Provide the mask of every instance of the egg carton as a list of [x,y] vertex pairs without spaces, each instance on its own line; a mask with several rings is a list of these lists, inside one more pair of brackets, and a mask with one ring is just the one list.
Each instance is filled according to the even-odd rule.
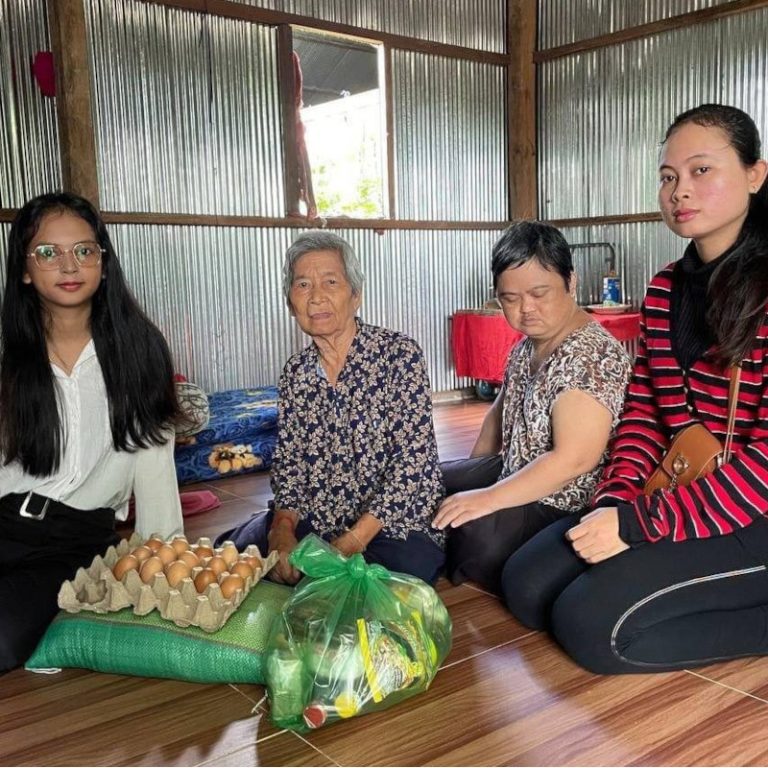
[[[225,598],[218,583],[212,581],[202,593],[198,593],[193,580],[202,568],[198,566],[192,569],[192,576],[182,579],[175,588],[171,588],[164,572],[155,573],[150,583],[143,582],[136,570],[130,570],[118,581],[111,570],[118,560],[131,552],[146,540],[134,533],[129,540],[122,539],[116,546],[110,546],[104,556],[97,555],[88,568],[79,568],[73,580],[62,583],[58,596],[58,607],[70,613],[89,611],[104,614],[133,606],[133,614],[145,615],[156,609],[162,617],[181,627],[196,626],[208,632],[214,632],[223,626],[255,584],[273,567],[279,558],[278,552],[272,552],[264,559],[255,545],[249,545],[242,554],[260,557],[264,568],[257,569],[254,577],[246,578],[244,589],[238,589],[229,598]],[[201,537],[196,545],[212,547],[210,539]]]

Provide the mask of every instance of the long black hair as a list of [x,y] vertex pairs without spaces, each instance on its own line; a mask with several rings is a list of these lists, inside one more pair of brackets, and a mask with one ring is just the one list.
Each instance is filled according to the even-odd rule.
[[[707,320],[715,335],[717,345],[712,360],[724,366],[739,362],[749,351],[765,313],[765,307],[768,300],[768,182],[764,182],[756,192],[751,194],[748,213],[735,247],[713,273],[708,286],[709,302]],[[761,142],[759,132],[753,120],[742,110],[729,106],[717,104],[704,104],[678,115],[666,132],[664,142],[683,124],[692,123],[705,127],[717,127],[723,131],[745,167],[754,166],[761,157]]]
[[90,328],[108,397],[112,441],[116,450],[130,451],[164,443],[178,411],[170,352],[163,336],[143,312],[130,292],[103,221],[92,205],[84,198],[66,193],[50,193],[31,199],[17,213],[9,233],[6,279],[0,322],[2,353],[0,365],[0,456],[5,465],[18,460],[26,473],[38,476],[52,475],[59,468],[65,436],[59,414],[54,377],[48,358],[45,330],[49,320],[34,286],[24,283],[28,248],[44,216],[50,213],[72,213],[91,226],[104,252],[102,258],[102,280],[92,298]]

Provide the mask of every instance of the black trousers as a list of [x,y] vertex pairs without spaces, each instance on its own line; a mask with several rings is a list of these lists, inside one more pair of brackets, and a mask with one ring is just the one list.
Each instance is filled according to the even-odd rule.
[[[553,522],[571,514],[537,501],[529,504],[499,510],[489,515],[469,522],[457,528],[448,528],[447,547],[447,574],[453,584],[459,584],[469,579],[496,593],[501,591],[501,574],[507,559],[526,541]],[[441,463],[441,469],[447,495],[487,487],[498,481],[502,468],[502,459],[499,454]]]
[[575,555],[564,534],[577,520],[564,520],[551,525],[522,547],[507,563],[502,576],[504,600],[512,613],[524,624],[535,629],[549,629],[566,652],[583,667],[598,674],[631,673],[676,670],[727,659],[768,654],[768,520],[761,518],[746,528],[721,537],[675,543],[666,541],[631,549],[591,567]]
[[[410,574],[430,584],[435,582],[445,562],[445,553],[428,535],[417,531],[412,531],[405,540],[386,537],[380,532],[371,541],[362,554],[367,563],[380,564],[392,571]],[[232,540],[240,551],[250,544],[255,544],[263,555],[268,552],[268,533],[272,523],[273,509],[256,514],[239,526],[218,536],[216,540],[216,547],[226,540]],[[314,530],[308,521],[300,520],[296,529],[296,537],[298,541],[312,532],[325,538]]]
[[[23,517],[18,513],[27,494],[13,494],[0,498],[0,673],[24,664],[58,611],[57,598],[61,584],[75,575],[78,567],[89,566],[96,554],[103,554],[110,545],[118,542],[114,529],[114,512],[110,508],[83,512],[51,500],[41,520]],[[26,510],[31,514],[41,513],[46,498],[34,495]]]

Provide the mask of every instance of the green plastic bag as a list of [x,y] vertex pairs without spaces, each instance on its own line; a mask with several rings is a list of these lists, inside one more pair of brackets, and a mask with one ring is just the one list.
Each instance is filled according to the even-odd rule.
[[302,732],[346,718],[388,707],[427,689],[451,647],[452,624],[446,608],[434,589],[416,577],[392,572],[379,565],[368,565],[359,553],[346,558],[314,534],[304,538],[289,557],[292,564],[306,575],[275,621],[267,645],[265,668],[267,691],[271,707],[271,719],[277,726]]

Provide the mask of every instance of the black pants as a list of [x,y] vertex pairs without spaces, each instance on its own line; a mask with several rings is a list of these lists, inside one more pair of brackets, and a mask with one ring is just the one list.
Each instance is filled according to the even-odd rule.
[[727,659],[768,653],[768,520],[761,518],[745,529],[720,537],[675,543],[665,541],[629,550],[591,567],[575,555],[564,533],[576,520],[564,520],[550,526],[522,547],[507,563],[502,576],[504,598],[511,612],[524,624],[534,629],[550,629],[557,641],[574,660],[587,669],[600,674],[638,673],[681,669]]
[[[362,554],[367,563],[381,564],[389,570],[413,575],[431,584],[435,582],[445,562],[445,553],[430,537],[423,533],[414,531],[404,540],[385,537],[381,532],[374,537]],[[232,540],[240,551],[250,544],[255,544],[263,555],[268,552],[268,533],[272,523],[273,510],[259,512],[241,525],[218,536],[216,540],[216,547],[226,540]],[[306,520],[300,520],[296,529],[296,538],[300,540],[310,533],[317,533]]]
[[[34,650],[39,640],[58,611],[57,598],[61,584],[75,575],[78,567],[89,566],[96,554],[103,554],[110,545],[119,541],[114,531],[114,512],[110,509],[82,511],[51,501],[42,520],[20,517],[19,510],[26,495],[14,494],[0,498],[0,672],[12,669],[24,663]],[[27,511],[39,514],[45,501],[44,497],[33,496]]]
[[[496,593],[500,592],[502,571],[507,560],[521,545],[541,530],[568,513],[554,507],[537,502],[499,510],[490,515],[469,522],[457,528],[448,529],[447,548],[447,574],[454,585],[469,579]],[[447,462],[440,464],[447,495],[487,487],[498,481],[502,468],[502,459],[500,455],[493,455]]]

